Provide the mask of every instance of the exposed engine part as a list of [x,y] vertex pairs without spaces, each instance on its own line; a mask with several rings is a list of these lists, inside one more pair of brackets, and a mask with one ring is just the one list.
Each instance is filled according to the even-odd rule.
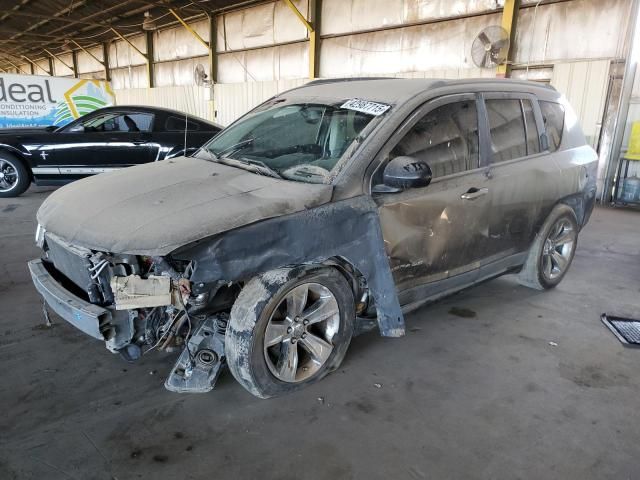
[[163,257],[155,256],[151,257],[154,264],[154,270],[159,274],[165,274],[175,281],[180,280],[181,276],[167,260]]
[[165,382],[165,387],[171,391],[181,393],[204,393],[213,389],[224,363],[224,333],[220,333],[221,326],[227,324],[228,320],[227,314],[219,314],[212,316],[206,317],[198,326],[185,347]]
[[124,310],[142,308],[148,308],[160,306],[166,306],[172,304],[171,285],[171,278],[163,276],[150,276],[144,279],[137,275],[131,275],[124,277],[119,277],[115,276],[111,278],[110,284],[114,297],[116,310]]
[[[175,287],[178,286],[172,290],[174,294],[173,304],[177,306],[181,305],[183,306],[187,304],[191,293],[191,286],[189,280],[186,278],[179,278],[178,280],[173,282]],[[175,298],[178,294],[179,298]]]
[[99,325],[99,330],[105,341],[106,348],[114,353],[118,352],[124,347],[130,343],[134,335],[135,329],[135,321],[138,315],[136,311],[130,310],[128,311],[113,311],[111,316],[108,321]]
[[214,323],[216,330],[217,333],[224,336],[226,333],[229,318],[228,314],[222,313],[220,314],[215,316],[215,321]]

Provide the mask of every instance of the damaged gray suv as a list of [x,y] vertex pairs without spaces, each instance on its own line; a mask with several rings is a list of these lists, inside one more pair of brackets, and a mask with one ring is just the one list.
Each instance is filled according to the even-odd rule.
[[542,290],[557,286],[573,260],[579,231],[587,223],[595,202],[596,153],[589,147],[569,105],[555,89],[533,83],[505,80],[350,79],[316,81],[267,100],[216,136],[193,157],[171,159],[89,178],[59,189],[46,200],[38,212],[37,241],[43,256],[28,263],[34,283],[50,307],[67,321],[132,362],[153,350],[178,350],[180,354],[164,385],[177,393],[211,391],[223,365],[227,365],[238,382],[256,396],[266,398],[292,391],[318,380],[341,364],[353,335],[377,327],[383,336],[397,337],[406,333],[403,313],[448,294],[505,273],[517,273],[521,284]]

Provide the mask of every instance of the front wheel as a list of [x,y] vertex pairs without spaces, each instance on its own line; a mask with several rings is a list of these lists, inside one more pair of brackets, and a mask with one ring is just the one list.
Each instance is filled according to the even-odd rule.
[[14,156],[0,151],[0,198],[17,197],[26,191],[30,183],[30,179],[28,171],[24,164]]
[[553,288],[559,284],[567,272],[572,262],[576,248],[579,228],[573,210],[565,205],[557,205],[550,214],[532,244],[527,260],[517,279],[522,285],[541,290]]
[[353,334],[355,320],[354,299],[349,284],[339,271],[333,268],[307,268],[280,269],[260,275],[247,282],[232,308],[225,341],[225,353],[229,367],[236,380],[251,393],[261,398],[268,398],[297,390],[317,381],[339,366],[343,359]]

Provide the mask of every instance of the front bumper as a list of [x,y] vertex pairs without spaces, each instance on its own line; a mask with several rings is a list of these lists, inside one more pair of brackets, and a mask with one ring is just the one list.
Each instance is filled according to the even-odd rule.
[[36,259],[27,263],[34,285],[49,306],[62,318],[83,332],[97,339],[105,341],[105,337],[101,332],[101,327],[103,328],[111,323],[112,316],[110,311],[82,300],[65,289],[45,268],[42,260]]

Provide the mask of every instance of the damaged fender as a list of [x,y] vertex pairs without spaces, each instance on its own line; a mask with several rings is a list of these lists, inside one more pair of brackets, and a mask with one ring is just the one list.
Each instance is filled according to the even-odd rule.
[[376,203],[368,196],[359,196],[300,212],[259,222],[199,241],[175,251],[171,257],[178,259],[193,260],[195,265],[191,279],[195,293],[205,290],[205,286],[218,282],[245,281],[259,274],[278,268],[302,264],[321,263],[333,257],[340,257],[347,261],[364,276],[375,301],[379,329],[382,336],[397,337],[405,334],[405,324],[385,250]]

